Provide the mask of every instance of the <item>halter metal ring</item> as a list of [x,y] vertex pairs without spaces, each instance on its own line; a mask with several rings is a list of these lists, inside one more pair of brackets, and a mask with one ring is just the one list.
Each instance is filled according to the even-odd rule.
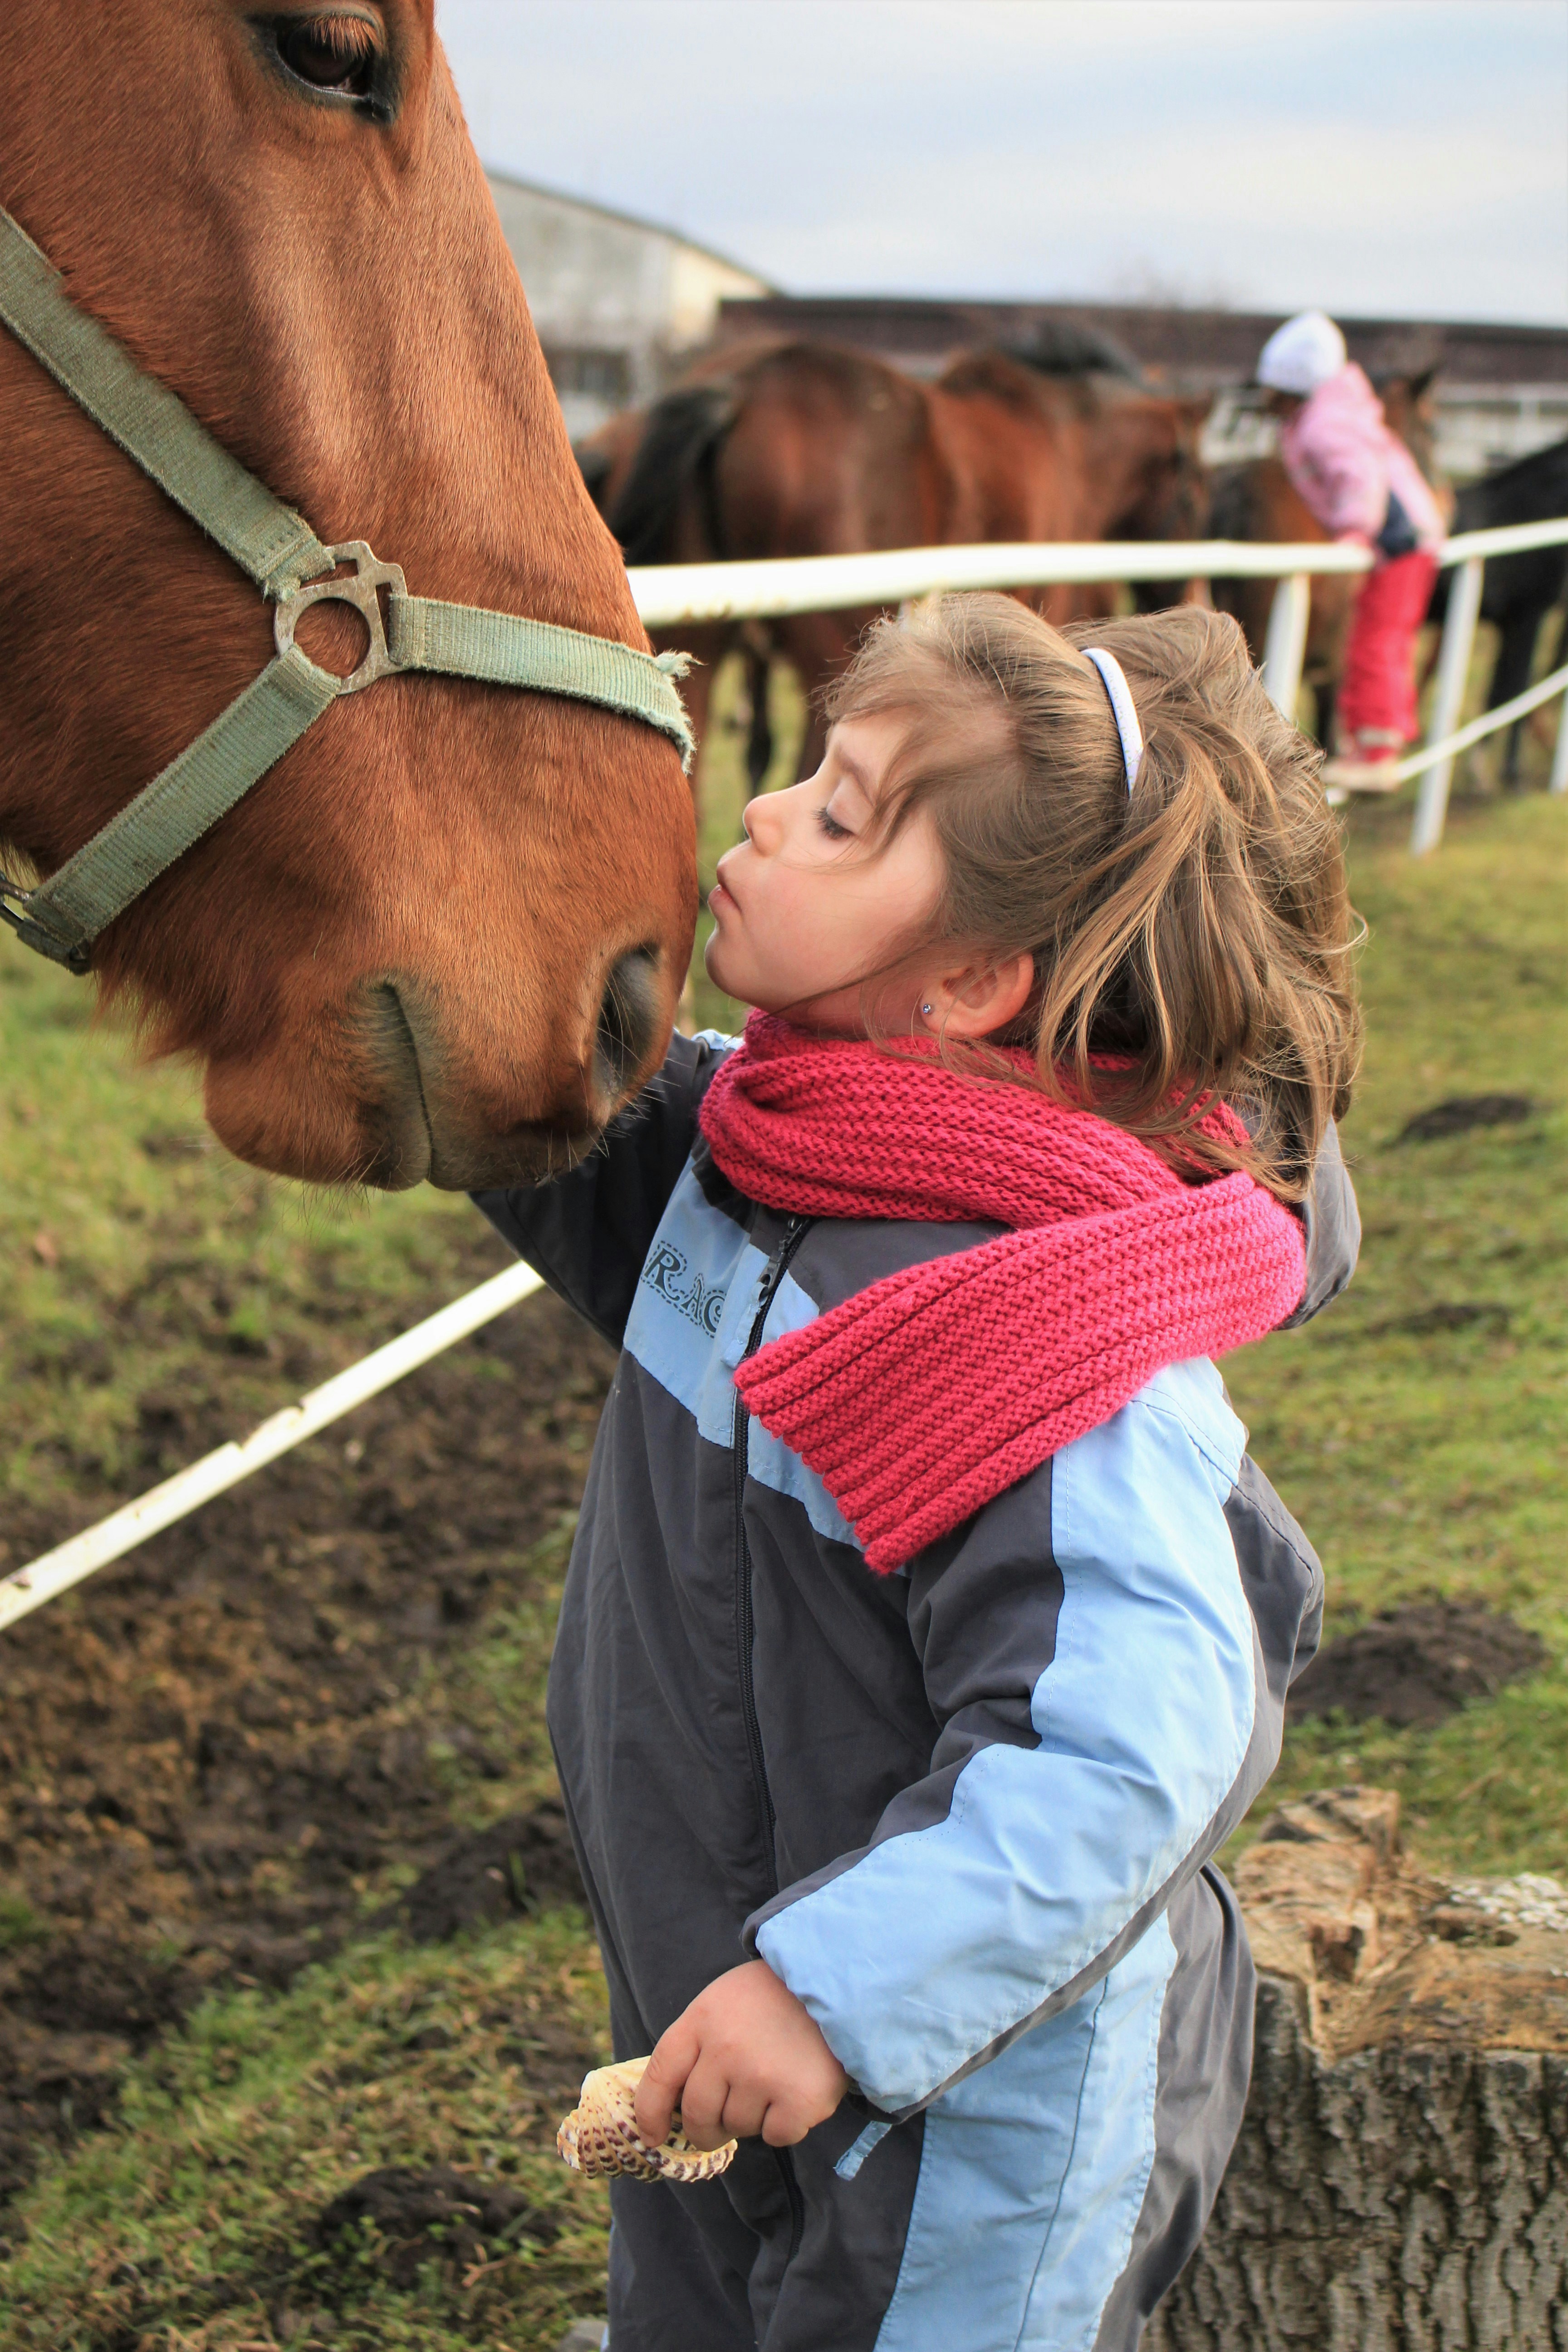
[[389,651],[378,592],[384,587],[396,598],[407,595],[404,573],[398,564],[380,562],[365,541],[348,541],[329,549],[335,562],[354,564],[353,577],[327,577],[303,585],[278,603],[275,614],[275,642],[279,655],[286,653],[293,644],[299,617],[313,604],[335,600],[352,605],[364,621],[370,638],[369,649],[357,667],[338,681],[341,695],[357,691],[398,668]]

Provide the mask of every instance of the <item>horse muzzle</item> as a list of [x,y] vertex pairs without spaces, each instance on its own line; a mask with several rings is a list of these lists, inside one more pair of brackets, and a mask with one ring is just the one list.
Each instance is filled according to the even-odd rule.
[[604,979],[595,1016],[572,1052],[555,1053],[542,1068],[519,1068],[500,1040],[486,1068],[471,1039],[459,1055],[438,1003],[418,985],[387,979],[371,991],[367,1028],[374,1097],[366,1106],[367,1150],[361,1180],[378,1189],[401,1190],[426,1181],[441,1190],[473,1191],[536,1184],[566,1172],[591,1150],[606,1125],[653,1072],[671,1018],[657,950],[640,947],[616,957]]

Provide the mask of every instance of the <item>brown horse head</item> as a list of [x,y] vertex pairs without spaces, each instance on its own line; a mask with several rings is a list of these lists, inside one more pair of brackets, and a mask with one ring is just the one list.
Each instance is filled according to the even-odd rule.
[[1451,516],[1453,497],[1442,481],[1436,456],[1437,414],[1436,386],[1440,363],[1435,362],[1422,369],[1376,377],[1375,385],[1390,428],[1405,443],[1423,475],[1437,492],[1440,502]]
[[[1001,488],[998,510],[975,537],[1167,540],[1194,538],[1209,504],[1200,442],[1213,397],[1178,397],[1100,368],[1044,370],[1003,349],[983,349],[956,357],[937,380],[940,393],[975,410],[983,441],[1005,445],[1005,457],[990,460]],[[972,453],[969,467],[984,464]],[[1048,511],[1052,527],[1040,527]]]
[[[330,543],[359,538],[405,570],[410,592],[497,608],[646,646],[616,549],[582,486],[516,277],[433,27],[433,0],[125,0],[112,10],[64,0],[13,0],[0,15],[0,199],[64,273],[68,291]],[[648,727],[571,700],[412,675],[340,700],[234,811],[102,935],[93,958],[104,992],[136,1004],[154,1051],[189,1051],[205,1063],[207,1113],[226,1143],[259,1165],[317,1180],[467,1186],[536,1179],[581,1151],[660,1059],[689,952],[695,902],[690,801],[673,747]],[[270,656],[270,611],[243,578],[1,331],[0,397],[9,447],[0,546],[8,637],[0,746],[0,840],[50,872],[227,706]],[[311,656],[345,674],[363,648],[358,618],[336,604],[306,614],[299,636]]]
[[1210,500],[1209,477],[1201,452],[1203,432],[1213,405],[1213,394],[1187,396],[1156,392],[1128,391],[1110,383],[1101,394],[1103,429],[1123,450],[1123,503],[1108,521],[1105,536],[1114,539],[1184,541],[1201,538]]
[[[1202,536],[1232,541],[1307,544],[1324,542],[1331,535],[1306,505],[1277,456],[1226,467],[1213,476],[1211,507]],[[1331,740],[1333,699],[1360,584],[1357,576],[1330,573],[1312,576],[1302,677],[1314,692],[1318,737],[1327,745]],[[1209,584],[1215,607],[1238,619],[1255,663],[1264,659],[1268,623],[1279,583],[1271,578],[1215,577]]]

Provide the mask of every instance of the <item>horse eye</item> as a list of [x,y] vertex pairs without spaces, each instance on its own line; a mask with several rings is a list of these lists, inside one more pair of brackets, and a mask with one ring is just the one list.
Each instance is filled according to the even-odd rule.
[[276,36],[279,54],[286,68],[313,89],[357,97],[368,94],[378,51],[374,32],[364,20],[338,15],[292,20],[278,25]]

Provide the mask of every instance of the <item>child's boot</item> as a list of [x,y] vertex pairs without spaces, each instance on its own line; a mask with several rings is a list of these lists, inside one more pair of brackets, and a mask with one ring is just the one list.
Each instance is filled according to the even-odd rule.
[[1325,789],[1384,795],[1397,790],[1400,780],[1394,771],[1404,740],[1396,730],[1363,728],[1326,762],[1320,774]]

